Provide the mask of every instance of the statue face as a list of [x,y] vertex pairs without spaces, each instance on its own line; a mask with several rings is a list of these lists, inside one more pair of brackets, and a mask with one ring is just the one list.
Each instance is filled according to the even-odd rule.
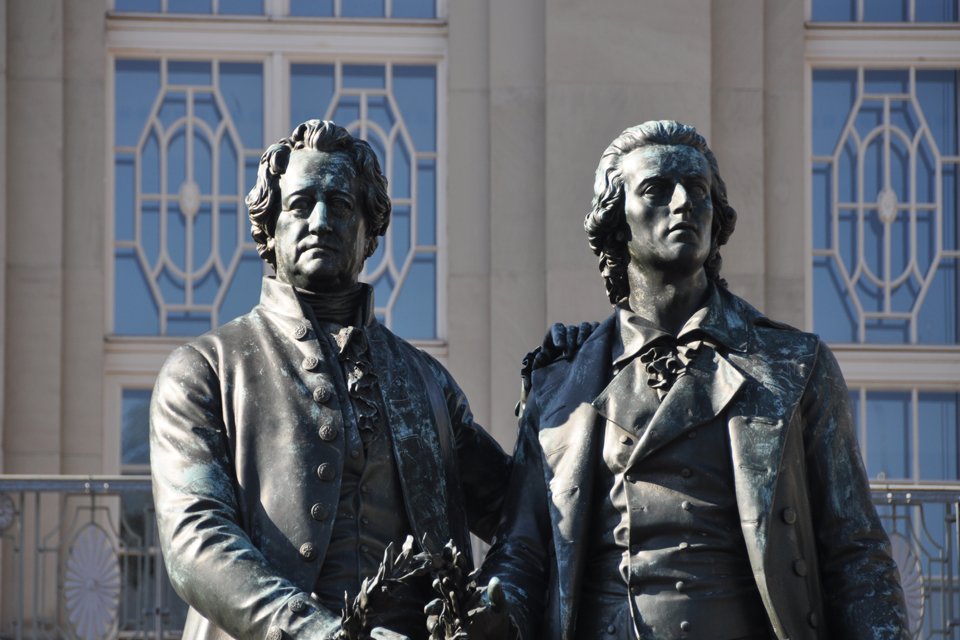
[[710,195],[710,169],[705,157],[694,148],[684,145],[656,145],[637,148],[623,159],[622,165],[625,187],[625,215],[631,234],[628,249],[632,265],[643,271],[671,271],[686,275],[702,268],[710,253],[713,205]]
[[344,154],[303,149],[292,151],[286,172],[280,177],[281,209],[276,221],[274,238],[278,279],[301,289],[314,292],[343,291],[356,283],[365,259],[366,227],[355,183],[355,173],[349,158]]

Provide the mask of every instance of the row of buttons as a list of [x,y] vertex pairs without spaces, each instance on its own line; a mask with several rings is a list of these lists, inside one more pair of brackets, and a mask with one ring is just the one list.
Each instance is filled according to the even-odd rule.
[[[786,507],[781,512],[781,518],[786,525],[794,525],[797,521],[798,517],[794,508]],[[804,559],[800,558],[794,560],[792,567],[795,574],[800,577],[804,577],[808,575],[808,566]],[[807,621],[811,628],[817,628],[819,620],[816,612],[810,612]]]

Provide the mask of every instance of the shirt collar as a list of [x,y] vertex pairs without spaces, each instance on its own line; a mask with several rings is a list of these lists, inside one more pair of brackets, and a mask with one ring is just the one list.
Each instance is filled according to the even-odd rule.
[[648,347],[656,342],[686,343],[696,339],[704,339],[727,350],[741,350],[743,341],[740,332],[741,322],[732,323],[725,301],[716,285],[711,284],[707,298],[703,305],[689,318],[675,337],[649,320],[633,312],[625,299],[618,304],[616,315],[619,341],[615,343],[612,355],[614,368],[618,370]]

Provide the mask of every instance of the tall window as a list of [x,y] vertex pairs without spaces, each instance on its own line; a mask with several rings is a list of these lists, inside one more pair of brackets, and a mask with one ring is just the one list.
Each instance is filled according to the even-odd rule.
[[[960,30],[957,0],[811,0],[806,42],[809,86],[809,190],[811,207],[810,320],[814,330],[830,343],[844,369],[866,469],[873,482],[948,485],[951,497],[960,483],[960,240],[960,108]],[[917,505],[880,505],[879,512],[889,532],[904,584],[912,631],[917,638],[953,637],[952,624],[960,605],[953,581],[957,514],[953,500],[922,503],[921,489],[915,489]]]
[[[960,344],[958,309],[960,302],[960,230],[957,223],[960,189],[960,136],[958,102],[960,79],[956,64],[925,61],[924,48],[932,48],[929,25],[904,24],[898,31],[886,24],[874,43],[864,38],[863,24],[852,25],[846,40],[835,24],[820,34],[814,21],[808,29],[808,49],[817,57],[810,71],[811,120],[812,284],[812,327],[836,349],[852,387],[867,468],[874,479],[928,480],[959,480],[957,462],[947,464],[939,457],[956,450]],[[873,46],[878,53],[891,46],[913,45],[915,61],[897,52],[898,63],[863,63]],[[903,11],[900,20],[926,15],[932,3],[892,2]],[[850,3],[850,14],[866,22],[881,3]],[[827,13],[825,3],[813,3],[813,17]],[[862,44],[851,61],[849,41],[855,38]],[[941,37],[960,37],[954,24]],[[950,17],[949,2],[937,15]],[[831,59],[830,46],[838,51]]]
[[[393,212],[389,230],[360,276],[374,287],[377,317],[395,332],[442,357],[445,337],[444,140],[446,29],[443,3],[436,0],[108,0],[109,174],[110,185],[105,407],[108,424],[105,446],[108,471],[148,474],[148,409],[153,378],[173,347],[249,311],[258,301],[262,276],[270,271],[259,258],[250,235],[244,197],[253,184],[263,147],[289,134],[293,126],[309,118],[331,119],[371,144],[388,179]],[[166,625],[182,624],[182,606],[169,591]],[[133,529],[134,542],[150,539],[150,531]],[[128,521],[150,506],[130,505]]]

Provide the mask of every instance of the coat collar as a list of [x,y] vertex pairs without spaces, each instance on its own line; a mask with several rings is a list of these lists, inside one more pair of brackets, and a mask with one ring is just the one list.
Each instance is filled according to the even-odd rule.
[[748,341],[748,328],[741,313],[729,313],[729,308],[735,299],[723,288],[711,283],[705,302],[686,322],[676,336],[672,336],[649,320],[634,312],[622,301],[615,312],[619,341],[614,343],[612,356],[615,370],[619,369],[655,340],[665,339],[683,343],[704,338],[727,351],[744,351]]
[[[305,320],[311,323],[315,321],[314,314],[308,305],[302,303],[294,287],[284,282],[277,280],[275,276],[265,276],[262,281],[260,304],[266,311],[284,317],[289,320],[301,323]],[[366,299],[363,311],[363,323],[366,328],[375,323],[373,289],[370,285],[363,283]]]

